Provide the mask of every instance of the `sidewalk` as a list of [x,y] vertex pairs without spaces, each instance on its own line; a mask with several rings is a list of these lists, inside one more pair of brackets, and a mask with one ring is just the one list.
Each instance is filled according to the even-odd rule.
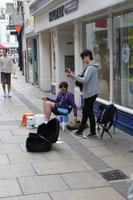
[[[60,131],[60,137],[57,143],[55,144],[50,152],[40,153],[30,153],[25,150],[25,142],[29,132],[36,132],[36,129],[29,129],[25,127],[23,129],[20,125],[23,114],[28,112],[36,114],[44,112],[43,111],[42,101],[38,97],[45,95],[50,97],[53,94],[41,92],[37,87],[25,82],[24,78],[21,74],[21,72],[17,72],[16,77],[18,78],[12,78],[12,92],[13,94],[11,98],[8,97],[4,98],[2,90],[0,87],[0,199],[3,200],[108,200],[122,200],[127,199],[127,191],[129,187],[130,180],[129,178],[114,180],[112,181],[104,179],[100,173],[112,170],[120,170],[129,177],[133,171],[133,137],[132,137],[117,129],[115,134],[112,139],[107,134],[102,141],[97,137],[86,139],[75,136],[71,131],[71,133]],[[81,111],[79,111],[79,117],[81,117]],[[107,178],[111,177],[108,173]]]

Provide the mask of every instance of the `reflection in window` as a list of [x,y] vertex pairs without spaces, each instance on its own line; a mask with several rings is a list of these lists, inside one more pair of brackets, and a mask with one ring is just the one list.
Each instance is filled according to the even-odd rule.
[[27,51],[27,56],[28,60],[27,58],[28,64],[28,70],[27,68],[28,72],[28,80],[33,83],[33,71],[32,56],[32,48],[33,50],[32,43],[32,39],[28,39],[27,44],[28,48]]
[[109,99],[109,73],[110,59],[109,40],[109,33],[108,35],[110,23],[109,19],[101,19],[103,20],[98,20],[92,23],[89,23],[85,24],[85,28],[82,30],[85,30],[85,37],[84,35],[85,41],[85,48],[86,48],[90,49],[93,53],[94,60],[96,60],[99,64],[99,68],[98,72],[100,85],[100,92],[99,97],[100,97],[107,100]]
[[133,108],[133,60],[133,12],[128,14],[117,16],[114,19],[114,59],[115,57],[114,63],[116,63],[116,65],[114,65],[114,96],[115,102],[121,105],[131,108]]

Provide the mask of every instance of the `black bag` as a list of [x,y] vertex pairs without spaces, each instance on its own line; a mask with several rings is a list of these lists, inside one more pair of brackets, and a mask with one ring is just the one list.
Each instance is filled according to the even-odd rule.
[[38,126],[37,133],[38,134],[42,136],[47,139],[50,143],[56,143],[57,139],[58,140],[60,125],[59,120],[55,118],[51,119],[47,124],[44,123]]
[[47,141],[47,140],[43,138],[39,135],[35,133],[29,133],[29,136],[26,141],[26,147],[27,151],[32,152],[45,152],[50,150],[51,148],[51,143]]
[[29,135],[26,141],[26,145],[27,151],[32,152],[42,152],[49,151],[51,149],[52,143],[54,143],[58,140],[59,132],[59,120],[55,118],[51,120],[46,124],[44,123],[40,125],[39,126],[37,130],[37,134],[35,133],[29,133]]

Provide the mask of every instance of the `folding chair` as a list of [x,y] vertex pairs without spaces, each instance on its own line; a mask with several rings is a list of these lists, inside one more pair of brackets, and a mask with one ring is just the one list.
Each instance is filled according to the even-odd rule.
[[[114,130],[113,133],[115,133],[115,129],[118,117],[117,110],[117,108],[113,105],[115,104],[105,105],[101,104],[98,109],[97,122],[96,121],[97,127],[97,129],[100,135],[100,138],[103,139],[103,136],[105,132],[108,133],[111,138],[112,138],[112,136],[110,132],[110,128],[113,126],[114,126]],[[115,116],[115,121],[114,119]]]

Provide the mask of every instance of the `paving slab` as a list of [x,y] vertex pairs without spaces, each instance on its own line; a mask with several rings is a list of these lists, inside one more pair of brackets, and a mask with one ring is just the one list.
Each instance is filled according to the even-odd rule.
[[57,191],[61,191],[68,190],[68,187],[59,175],[50,175],[48,176],[28,177],[18,178],[19,182],[19,183],[24,194],[31,194],[45,192]]
[[9,153],[14,152],[14,153],[17,152],[22,152],[21,147],[17,144],[1,144],[0,147],[0,152],[1,154],[5,153]]
[[19,177],[31,176],[35,176],[36,174],[33,168],[30,164],[11,164],[9,165],[1,165],[0,168],[0,179],[16,178]]
[[12,132],[10,131],[12,130],[1,130],[0,128],[0,138],[1,136],[8,137],[13,136]]
[[22,136],[22,135],[27,137],[30,131],[31,132],[36,133],[37,131],[37,129],[35,128],[30,128],[20,126],[20,127],[15,128],[17,129],[11,129],[12,135],[17,136]]
[[52,200],[69,200],[67,199],[72,200],[88,200],[86,199],[95,200],[108,200],[106,199],[111,200],[125,200],[125,198],[123,197],[117,192],[112,188],[110,187],[100,187],[102,188],[97,188],[82,190],[76,190],[60,192],[56,192],[50,193],[50,194],[52,198]]
[[6,154],[0,154],[0,165],[3,164],[9,164],[9,162],[8,158]]
[[12,180],[10,179],[4,180],[0,179],[0,197],[6,197],[13,196],[22,195],[22,193],[18,183],[17,180],[13,179]]
[[81,172],[86,171],[93,170],[90,166],[85,163],[84,161],[80,160],[80,162],[76,160],[64,160],[60,161],[50,161],[39,163],[33,163],[33,166],[36,171],[38,175],[51,174],[57,174],[66,173],[77,172]]
[[51,200],[51,199],[47,193],[43,194],[39,194],[29,195],[20,196],[14,197],[16,196],[9,198],[1,198],[1,200]]
[[8,157],[10,161],[10,163],[32,163],[41,161],[44,162],[42,161],[47,161],[47,159],[45,158],[43,153],[33,153],[25,152],[21,152],[19,153],[8,153]]
[[126,166],[122,167],[124,166],[120,167],[118,168],[129,177],[131,177],[131,176],[133,173],[133,164],[130,166]]
[[[3,130],[9,130],[18,128],[20,124],[16,121],[12,121],[13,123],[12,124],[8,123],[8,127],[7,128],[7,123],[1,124],[0,122],[0,131]],[[4,122],[5,122],[5,121],[4,120]]]
[[76,189],[84,189],[96,187],[109,186],[109,185],[104,179],[100,179],[97,177],[92,175],[92,174],[88,172],[84,172],[80,173],[81,172],[77,173],[73,173],[65,174],[61,175],[61,176],[65,181],[69,187],[69,188],[73,190]]
[[129,153],[125,153],[127,154],[116,154],[112,156],[104,157],[101,158],[103,161],[113,168],[118,168],[124,166],[131,166],[133,165],[133,157],[131,158],[130,156],[129,158]]
[[101,157],[106,157],[107,155],[107,157],[115,154],[114,153],[114,152],[110,150],[109,150],[107,146],[97,146],[88,148],[89,150],[89,151],[93,152],[96,156]]
[[17,136],[13,136],[12,134],[12,136],[8,136],[2,135],[1,137],[0,135],[0,139],[3,144],[17,144],[22,143],[26,141],[27,135],[23,136],[25,135],[20,136],[22,135],[18,136],[17,134]]
[[[66,160],[70,160],[75,159],[73,160],[79,159],[79,158],[72,149],[67,149],[63,147],[65,146],[58,143],[58,148],[52,148],[52,150],[46,153],[45,156],[47,159],[47,160],[52,161]],[[62,149],[61,147],[62,145]],[[63,143],[64,145],[64,142]]]

